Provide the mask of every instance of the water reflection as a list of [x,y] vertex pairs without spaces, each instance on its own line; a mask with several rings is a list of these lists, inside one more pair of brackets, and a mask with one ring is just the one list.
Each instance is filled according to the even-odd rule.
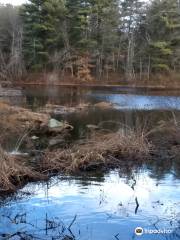
[[174,110],[180,110],[180,97],[170,96],[149,96],[126,94],[92,94],[91,96],[100,101],[105,101],[110,102],[116,104],[116,108],[121,109],[127,109],[146,110],[153,110],[157,109],[161,110],[165,110],[169,109]]
[[32,87],[24,90],[24,94],[27,100],[27,105],[35,107],[38,105],[41,106],[47,104],[45,103],[58,104],[71,106],[75,106],[81,103],[96,103],[100,101],[106,101],[111,102],[117,104],[117,109],[132,109],[145,110],[164,109],[162,110],[173,109],[180,110],[180,99],[178,91],[162,91],[160,92],[143,89],[127,88],[129,89],[121,88],[111,88],[107,89],[102,87],[100,88],[94,88],[72,87],[43,87],[43,89],[38,87]]
[[40,106],[43,106],[48,103],[53,104],[57,104],[71,106],[75,106],[81,103],[96,103],[100,101],[106,101],[111,102],[117,104],[117,109],[134,109],[145,110],[164,109],[162,110],[173,109],[180,110],[180,102],[179,91],[165,91],[161,90],[158,91],[146,89],[130,88],[123,88],[113,87],[109,88],[99,87],[64,87],[34,86],[29,86],[24,88],[23,92],[23,96],[17,97],[10,97],[9,100],[18,105],[25,106],[35,109]]
[[[144,235],[140,239],[152,239],[156,240],[163,239],[179,239],[174,235],[178,233],[180,204],[179,199],[180,189],[178,188],[180,181],[173,178],[172,174],[167,174],[164,179],[158,180],[150,177],[150,172],[145,168],[138,171],[138,173],[132,172],[131,178],[122,177],[120,172],[116,171],[105,175],[96,181],[96,177],[89,176],[84,184],[85,179],[78,177],[57,177],[52,179],[45,186],[45,183],[33,184],[29,184],[18,193],[20,198],[23,192],[29,192],[33,195],[21,197],[21,200],[11,200],[1,207],[0,214],[0,232],[12,234],[19,231],[23,231],[27,234],[31,234],[42,239],[50,239],[59,236],[59,239],[82,239],[80,240],[90,239],[94,240],[101,239],[105,240],[114,239],[124,239],[128,240],[137,238],[134,234],[134,229],[139,226],[148,229],[170,229],[174,233],[165,235]],[[47,220],[50,226],[47,230]],[[139,202],[138,210],[136,200]],[[62,234],[62,227],[65,228]]]

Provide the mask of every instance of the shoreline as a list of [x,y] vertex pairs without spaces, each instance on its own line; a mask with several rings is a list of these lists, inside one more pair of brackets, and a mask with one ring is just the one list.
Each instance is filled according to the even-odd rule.
[[64,87],[80,87],[91,88],[89,87],[96,88],[127,88],[132,89],[132,88],[137,89],[141,89],[160,90],[180,90],[180,86],[172,86],[156,85],[158,86],[151,85],[125,84],[121,84],[107,83],[103,84],[95,83],[87,83],[89,84],[81,83],[52,83],[38,82],[26,82],[28,83],[23,82],[13,83],[13,87],[30,86],[39,86]]

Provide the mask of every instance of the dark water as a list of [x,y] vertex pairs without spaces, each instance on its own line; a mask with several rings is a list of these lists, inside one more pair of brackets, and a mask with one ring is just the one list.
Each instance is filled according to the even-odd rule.
[[[0,234],[9,234],[13,237],[9,237],[2,235],[1,239],[52,239],[69,240],[73,239],[86,240],[131,240],[135,239],[152,240],[164,240],[162,239],[175,240],[180,239],[180,176],[179,159],[172,161],[150,162],[147,165],[132,169],[126,168],[104,174],[100,173],[95,173],[91,175],[70,177],[59,176],[51,179],[48,183],[34,183],[29,184],[22,189],[14,196],[2,201],[0,211]],[[180,120],[180,93],[172,91],[161,92],[135,89],[77,88],[36,88],[32,87],[24,90],[24,96],[10,99],[15,103],[35,110],[43,106],[48,103],[71,106],[75,106],[80,103],[95,103],[103,101],[114,102],[116,105],[115,109],[101,110],[92,108],[86,112],[54,116],[58,119],[63,119],[69,121],[75,128],[72,134],[76,137],[83,137],[87,131],[86,124],[96,124],[106,129],[118,128],[126,125],[136,128],[140,123],[144,126],[150,128],[154,127],[159,121],[171,119],[172,116]],[[142,227],[146,233],[149,230],[161,231],[160,234],[151,234],[145,233],[141,236],[137,236],[133,231],[138,227]],[[162,233],[164,231],[168,233]]]

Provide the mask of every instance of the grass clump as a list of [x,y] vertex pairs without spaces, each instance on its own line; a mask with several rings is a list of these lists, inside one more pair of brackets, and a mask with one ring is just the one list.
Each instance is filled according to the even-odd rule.
[[73,172],[82,171],[93,170],[101,168],[111,168],[118,167],[123,160],[142,161],[148,158],[152,149],[152,145],[148,141],[144,135],[133,131],[129,131],[125,133],[118,131],[120,132],[115,133],[111,133],[100,135],[96,135],[92,137],[83,144],[79,145],[78,143],[74,145],[70,148],[63,150],[58,150],[54,152],[50,152],[46,153],[43,159],[42,164],[42,171],[57,171]]
[[16,190],[17,187],[20,186],[29,180],[35,180],[40,179],[42,178],[41,174],[38,173],[33,170],[30,166],[26,166],[25,161],[22,159],[12,156],[8,155],[2,148],[0,145],[0,192],[8,192]]

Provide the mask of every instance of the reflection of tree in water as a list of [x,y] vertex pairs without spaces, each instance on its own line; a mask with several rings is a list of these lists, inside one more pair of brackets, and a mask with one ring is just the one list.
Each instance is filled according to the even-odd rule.
[[88,101],[88,97],[86,96],[87,92],[91,91],[90,89],[86,89],[75,87],[47,87],[43,87],[39,88],[30,88],[25,90],[24,93],[26,97],[26,102],[28,106],[31,106],[35,108],[40,107],[42,107],[47,104],[61,105],[70,106],[75,106],[81,103],[85,103]]
[[180,156],[176,158],[173,160],[173,163],[172,172],[175,178],[180,179]]
[[168,159],[168,157],[165,159],[154,159],[148,163],[147,164],[148,169],[151,171],[151,178],[156,178],[154,179],[160,180],[164,178],[166,174],[171,174],[173,175],[176,180],[176,178],[179,179],[180,177],[180,171],[179,164],[180,166],[179,159],[180,158],[173,158],[173,159],[169,157]]
[[[118,105],[127,109],[136,110],[134,109],[149,110],[154,109],[161,110],[159,109],[166,110],[180,110],[180,98],[172,95],[174,93],[170,93],[170,96],[161,96],[162,92],[155,96],[149,96],[144,93],[138,93],[141,95],[132,95],[126,92],[125,93],[121,90],[120,92],[114,91],[112,89],[108,89],[98,88],[71,86],[66,87],[50,86],[52,87],[46,86],[42,86],[40,87],[29,87],[24,90],[24,94],[27,99],[27,103],[30,103],[31,107],[36,101],[36,107],[47,103],[70,106],[75,106],[81,103],[86,103],[88,102],[93,104],[102,101],[113,102],[113,99],[117,99]],[[137,106],[135,105],[137,101]]]

